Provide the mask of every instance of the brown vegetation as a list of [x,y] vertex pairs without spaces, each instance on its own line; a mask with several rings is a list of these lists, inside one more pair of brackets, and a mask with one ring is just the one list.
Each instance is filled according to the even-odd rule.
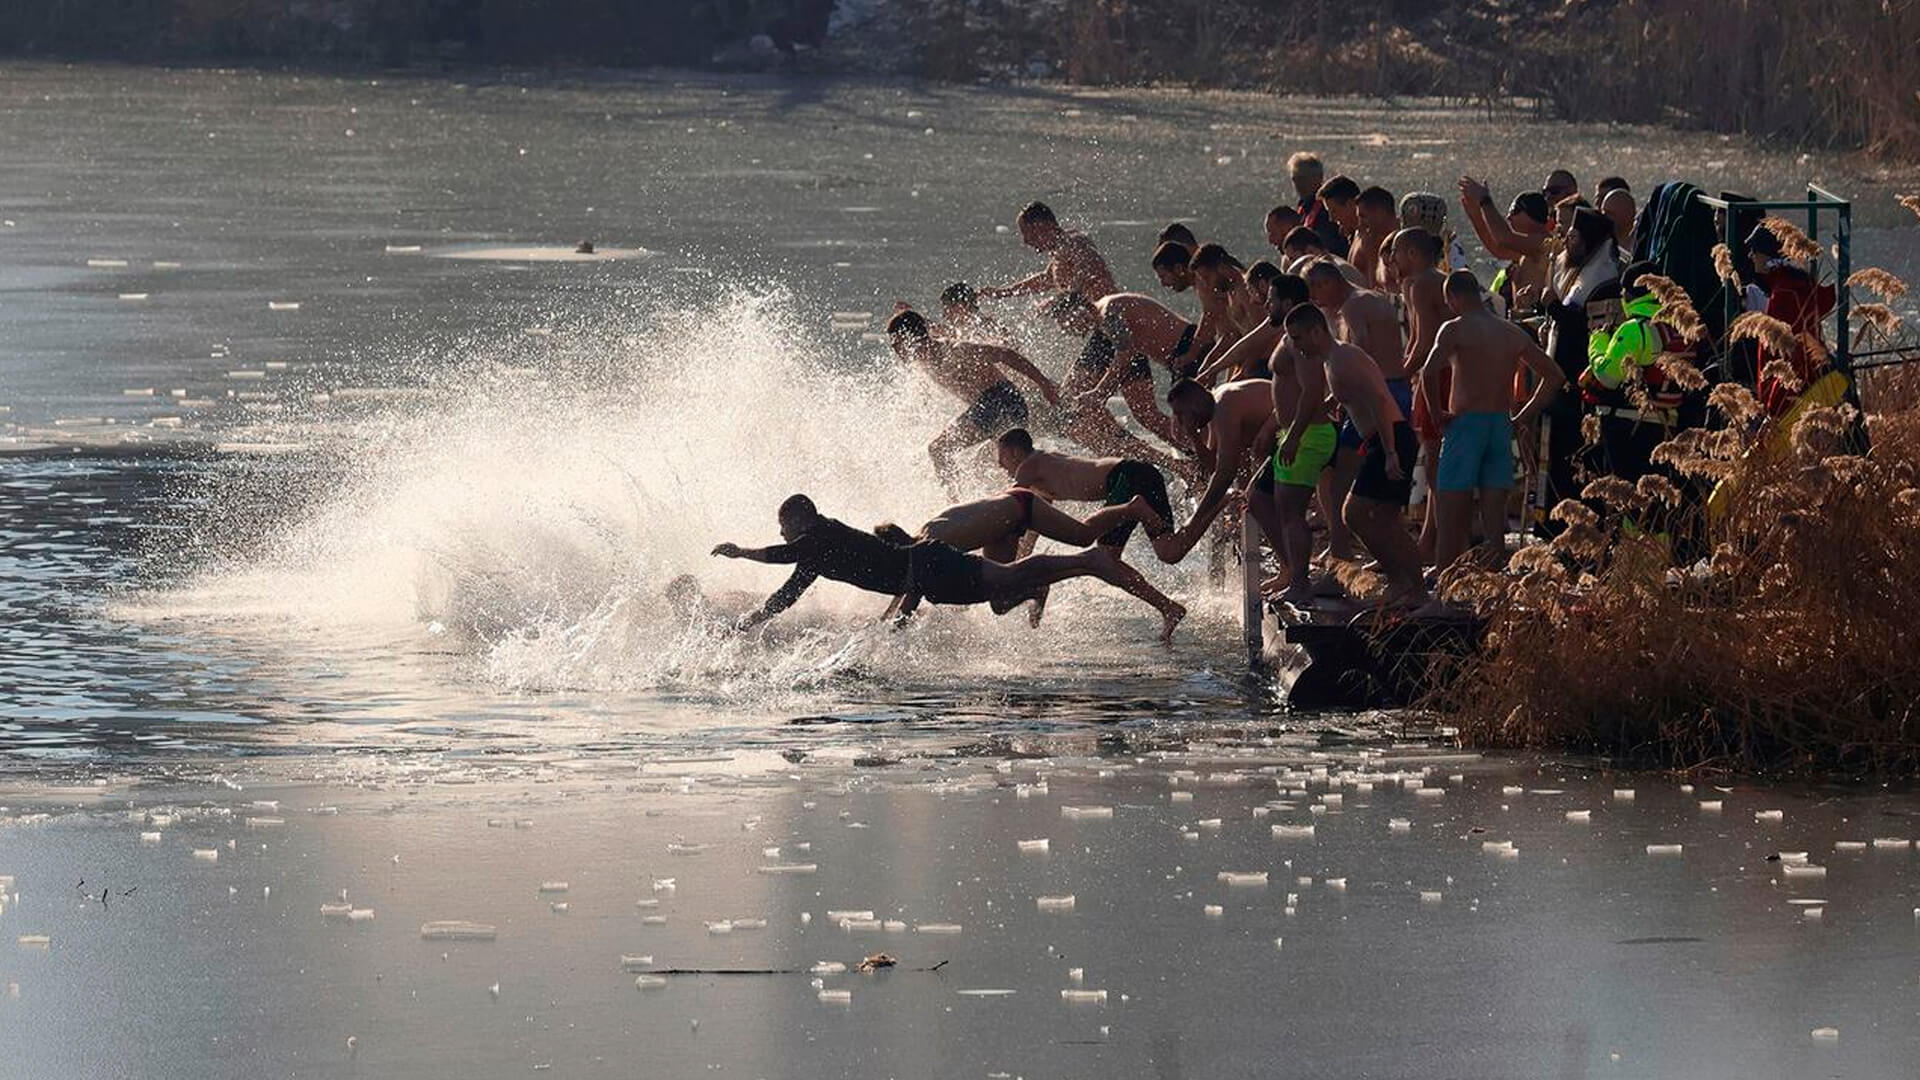
[[[1859,382],[1860,404],[1808,409],[1791,425],[1762,421],[1750,391],[1728,383],[1714,388],[1710,401],[1725,427],[1681,431],[1655,453],[1670,472],[1633,483],[1602,477],[1554,513],[1568,528],[1554,541],[1520,551],[1505,574],[1471,570],[1448,575],[1448,593],[1489,617],[1487,652],[1455,670],[1432,702],[1456,715],[1468,740],[1486,746],[1553,746],[1678,767],[1882,771],[1920,768],[1920,665],[1914,662],[1916,612],[1920,614],[1920,368],[1898,367],[1871,372]],[[1877,269],[1856,275],[1883,295],[1898,295],[1906,286]],[[1671,544],[1690,538],[1701,556],[1691,567],[1672,569]],[[1703,494],[1717,482],[1728,496],[1718,515],[1707,514]],[[1754,321],[1751,332],[1764,338],[1775,329]]]

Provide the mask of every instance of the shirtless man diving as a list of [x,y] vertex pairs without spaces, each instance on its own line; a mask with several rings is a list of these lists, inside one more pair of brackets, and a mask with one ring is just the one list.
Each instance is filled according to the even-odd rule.
[[[1163,473],[1144,461],[1116,458],[1091,459],[1035,449],[1030,432],[1016,427],[998,439],[998,461],[1018,487],[1030,489],[1052,500],[1102,502],[1109,507],[1121,507],[1141,499],[1161,520],[1141,520],[1151,544],[1163,562],[1179,561],[1161,555],[1162,543],[1172,532],[1172,512]],[[1117,553],[1124,548],[1133,532],[1133,523],[1122,523],[1101,537],[1098,543],[1115,548]]]
[[[917,537],[895,537],[896,541],[934,540],[964,552],[978,552],[996,563],[1011,563],[1030,550],[1034,538],[1045,537],[1076,547],[1107,545],[1109,536],[1127,537],[1137,523],[1152,532],[1165,531],[1166,519],[1145,495],[1135,495],[1121,503],[1110,505],[1081,521],[1054,507],[1041,493],[1023,485],[991,497],[949,507],[924,525]],[[1167,644],[1186,610],[1153,587],[1135,570],[1119,561],[1116,547],[1116,585],[1154,608],[1162,620],[1162,641]],[[1044,588],[1035,593],[1031,622],[1038,626],[1048,594]],[[903,594],[893,608],[903,616],[912,612],[916,598]],[[998,614],[1008,610],[996,601],[991,603]]]
[[895,314],[886,327],[891,345],[898,357],[921,366],[935,382],[969,404],[967,410],[955,420],[929,445],[929,454],[943,482],[951,488],[954,457],[959,451],[992,439],[1009,428],[1026,424],[1030,418],[1025,400],[1004,373],[1011,370],[1033,383],[1050,403],[1059,404],[1059,389],[1027,359],[1010,349],[976,342],[935,340],[925,319],[911,309]]
[[1033,201],[1020,211],[1015,223],[1024,244],[1047,257],[1047,265],[1039,272],[1009,284],[978,290],[981,298],[1000,299],[1035,293],[1078,296],[1091,301],[1118,291],[1114,278],[1106,262],[1090,239],[1083,233],[1068,231],[1060,225],[1053,211],[1043,203]]
[[1095,452],[1149,461],[1180,476],[1190,474],[1191,468],[1126,431],[1106,409],[1106,402],[1117,390],[1140,426],[1173,448],[1180,446],[1170,419],[1157,407],[1151,364],[1157,362],[1176,372],[1188,368],[1198,327],[1151,298],[1137,293],[1116,293],[1090,303],[1079,297],[1061,296],[1052,304],[1052,314],[1067,333],[1088,335],[1086,343],[1067,376],[1062,394],[1069,403],[1068,433]]
[[903,546],[822,515],[807,495],[792,495],[781,504],[778,515],[783,544],[755,550],[724,542],[713,549],[713,555],[796,567],[789,580],[758,609],[735,624],[739,631],[749,630],[790,607],[821,576],[883,595],[911,594],[940,605],[994,604],[1012,607],[1044,587],[1076,577],[1093,576],[1118,586],[1123,574],[1112,552],[1099,546],[1071,556],[1036,555],[1004,565],[929,539]]

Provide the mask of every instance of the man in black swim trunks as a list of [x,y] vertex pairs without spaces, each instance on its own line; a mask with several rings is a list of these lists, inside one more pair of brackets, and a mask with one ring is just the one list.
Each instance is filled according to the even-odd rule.
[[1170,447],[1177,447],[1171,419],[1158,408],[1149,356],[1174,366],[1192,347],[1193,325],[1146,295],[1122,293],[1104,297],[1095,305],[1073,297],[1056,301],[1052,314],[1068,333],[1088,335],[1086,345],[1067,376],[1061,395],[1068,400],[1066,431],[1077,441],[1098,453],[1145,460],[1184,477],[1192,467],[1127,431],[1108,410],[1107,401],[1117,391],[1140,426]]
[[903,359],[919,364],[934,381],[968,403],[968,409],[930,444],[928,450],[943,484],[954,490],[954,457],[962,450],[988,441],[1007,429],[1026,424],[1030,418],[1026,401],[1004,373],[1015,372],[1036,385],[1049,403],[1059,405],[1059,389],[1027,359],[1011,349],[974,341],[944,341],[934,338],[924,317],[909,309],[898,312],[888,323],[887,331],[894,352]]
[[[1159,556],[1161,541],[1173,532],[1173,516],[1163,474],[1151,464],[1137,460],[1117,458],[1090,459],[1036,449],[1029,431],[1016,427],[998,439],[998,461],[1020,488],[1031,489],[1051,500],[1101,502],[1110,507],[1130,505],[1135,498],[1143,500],[1159,520],[1146,522],[1144,529]],[[1134,521],[1126,521],[1099,538],[1099,544],[1121,553],[1134,531]]]
[[904,594],[947,605],[999,604],[1011,607],[1047,586],[1076,577],[1093,576],[1121,588],[1124,574],[1113,552],[1098,546],[1073,555],[1035,555],[1007,564],[996,563],[936,541],[923,540],[904,545],[854,528],[820,513],[808,496],[795,494],[784,501],[777,512],[784,544],[756,550],[725,542],[712,549],[716,556],[796,566],[790,578],[761,608],[738,621],[737,630],[751,629],[792,606],[812,583],[822,577],[888,596]]

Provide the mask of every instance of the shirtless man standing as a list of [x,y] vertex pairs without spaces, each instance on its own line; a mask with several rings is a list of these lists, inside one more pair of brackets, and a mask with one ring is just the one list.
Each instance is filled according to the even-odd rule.
[[1368,545],[1388,582],[1384,606],[1417,608],[1427,600],[1418,552],[1402,521],[1409,499],[1418,443],[1376,360],[1354,345],[1335,341],[1325,316],[1317,305],[1302,305],[1289,312],[1285,321],[1289,341],[1304,362],[1323,366],[1329,391],[1349,415],[1362,437],[1361,465],[1342,512],[1351,531]]
[[1300,227],[1288,233],[1282,244],[1283,263],[1282,268],[1293,274],[1303,274],[1306,267],[1313,262],[1322,260],[1331,261],[1356,288],[1369,288],[1368,282],[1358,269],[1344,259],[1331,253],[1322,238],[1311,229]]
[[1223,508],[1251,459],[1265,460],[1274,430],[1271,387],[1269,380],[1240,380],[1210,391],[1188,378],[1173,384],[1167,396],[1181,431],[1185,433],[1210,478],[1191,520],[1156,550],[1165,561],[1180,561],[1198,542]]
[[1500,216],[1486,183],[1463,175],[1458,184],[1462,206],[1481,241],[1491,255],[1510,264],[1504,274],[1506,289],[1495,288],[1510,297],[1509,317],[1518,317],[1524,308],[1518,299],[1523,295],[1536,299],[1544,293],[1554,252],[1551,241],[1552,204],[1539,192],[1525,192],[1515,198],[1505,217]]
[[[1406,359],[1397,312],[1389,299],[1369,290],[1355,288],[1333,264],[1324,261],[1310,264],[1305,275],[1315,305],[1327,316],[1339,340],[1359,348],[1375,360],[1404,418],[1412,410],[1412,386],[1406,374]],[[1350,417],[1340,426],[1338,451],[1331,470],[1323,475],[1321,491],[1323,509],[1327,511],[1329,550],[1332,557],[1343,560],[1353,558],[1352,537],[1334,509],[1344,504],[1361,464],[1358,452],[1363,435]]]
[[1263,306],[1262,316],[1254,326],[1193,376],[1196,381],[1208,386],[1216,374],[1224,373],[1229,380],[1272,377],[1271,362],[1274,352],[1283,343],[1284,333],[1280,320],[1294,303],[1308,302],[1309,296],[1305,279],[1283,272],[1263,261],[1249,269],[1247,277],[1250,290]]
[[[1272,410],[1277,425],[1286,424],[1285,436],[1277,441],[1271,460],[1259,468],[1248,490],[1248,507],[1279,552],[1288,584],[1281,598],[1298,606],[1312,603],[1310,576],[1312,541],[1307,515],[1310,503],[1337,448],[1337,428],[1327,417],[1325,377],[1320,364],[1304,362],[1285,337],[1284,320],[1294,307],[1310,303],[1305,281],[1292,275],[1280,280],[1269,294],[1269,326],[1278,336],[1269,357]],[[1305,414],[1321,416],[1295,431],[1295,419],[1302,415],[1301,404],[1309,394],[1315,406]]]
[[[1409,334],[1405,368],[1416,383],[1410,420],[1423,449],[1421,467],[1430,496],[1426,503],[1418,545],[1424,560],[1432,560],[1435,551],[1437,522],[1437,500],[1432,498],[1442,433],[1433,420],[1421,370],[1442,324],[1452,316],[1444,294],[1444,276],[1437,267],[1443,252],[1439,237],[1421,228],[1407,228],[1394,235],[1393,252]],[[1448,392],[1443,384],[1436,399],[1445,402]]]
[[924,317],[910,309],[895,314],[886,327],[891,346],[900,359],[919,364],[934,381],[969,404],[967,410],[929,445],[929,454],[942,481],[952,488],[953,457],[960,451],[991,439],[1011,427],[1024,425],[1030,420],[1026,402],[1002,369],[1017,373],[1034,384],[1051,404],[1059,405],[1059,389],[1027,359],[1011,349],[975,342],[935,340]]
[[1031,249],[1048,257],[1047,266],[1037,273],[1010,284],[979,290],[982,298],[1001,299],[1027,294],[1046,293],[1076,295],[1091,301],[1119,290],[1107,264],[1090,239],[1082,233],[1068,231],[1059,224],[1053,211],[1043,203],[1033,201],[1020,211],[1016,222],[1022,241]]
[[[1435,566],[1444,571],[1469,549],[1476,516],[1489,542],[1504,548],[1507,495],[1514,483],[1513,430],[1532,422],[1566,383],[1564,374],[1531,335],[1517,325],[1492,314],[1485,305],[1480,284],[1470,271],[1455,271],[1445,279],[1445,299],[1455,317],[1440,326],[1422,377],[1435,423],[1445,431],[1434,488],[1438,509],[1438,539]],[[1515,372],[1521,365],[1532,372],[1538,385],[1519,413],[1510,415]],[[1452,385],[1442,390],[1448,375]]]
[[[977,551],[996,563],[1011,563],[1031,549],[1032,537],[1046,537],[1078,548],[1101,544],[1115,547],[1118,587],[1153,607],[1162,617],[1162,642],[1170,642],[1175,627],[1185,617],[1186,609],[1162,594],[1134,569],[1118,561],[1119,545],[1108,545],[1108,538],[1116,534],[1124,539],[1138,523],[1152,532],[1165,532],[1168,521],[1144,495],[1137,494],[1117,504],[1111,504],[1081,522],[1060,510],[1034,490],[1022,485],[995,496],[947,508],[923,526],[916,539],[939,541],[963,552]],[[1034,595],[1035,605],[1029,621],[1038,626],[1048,596],[1044,587]],[[911,597],[902,595],[889,613],[909,614]],[[996,614],[1011,609],[994,600]]]
[[1399,228],[1397,203],[1393,195],[1381,186],[1370,186],[1359,193],[1356,199],[1356,224],[1349,259],[1369,281],[1371,288],[1381,288],[1386,270],[1382,255],[1385,243]]

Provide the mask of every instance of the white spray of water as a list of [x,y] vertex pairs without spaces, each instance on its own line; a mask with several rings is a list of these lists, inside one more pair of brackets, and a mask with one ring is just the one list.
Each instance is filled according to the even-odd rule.
[[[879,679],[1006,677],[1071,668],[1093,651],[1108,655],[1151,637],[1147,608],[1093,583],[1061,588],[1042,627],[947,609],[910,633],[894,634],[872,625],[886,599],[823,582],[762,641],[725,634],[723,621],[771,593],[788,570],[709,556],[721,540],[756,546],[778,542],[774,508],[791,492],[807,492],[827,513],[860,527],[894,520],[911,531],[949,502],[924,449],[961,405],[892,363],[854,363],[800,328],[780,297],[735,297],[714,310],[647,317],[639,332],[535,340],[547,354],[529,371],[522,341],[459,367],[473,373],[417,402],[332,431],[325,451],[348,459],[345,479],[258,552],[200,573],[190,585],[149,604],[169,614],[306,629],[329,638],[459,643],[491,682],[513,689],[629,689],[693,685],[705,696],[761,704],[855,675]],[[706,597],[696,618],[668,602],[662,587],[682,573],[696,576]],[[965,490],[985,494],[1007,483],[985,447],[970,461]]]

